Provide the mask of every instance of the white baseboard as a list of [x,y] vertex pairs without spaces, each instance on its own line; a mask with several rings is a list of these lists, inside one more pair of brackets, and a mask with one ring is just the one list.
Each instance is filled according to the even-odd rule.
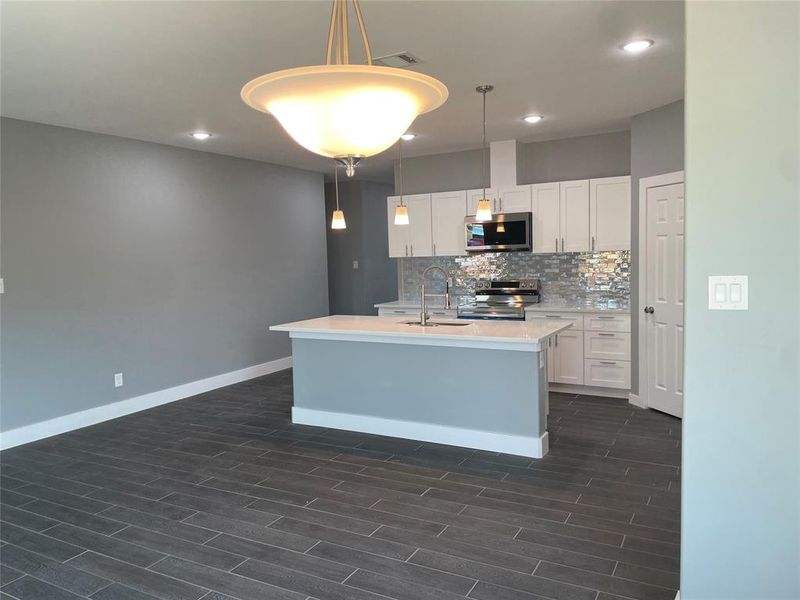
[[333,428],[443,444],[452,445],[537,458],[541,458],[547,453],[549,448],[547,432],[537,438],[417,422],[326,411],[297,407],[292,407],[292,423]]
[[0,449],[5,449],[88,426],[175,401],[292,367],[292,356],[283,358],[169,388],[85,410],[0,433]]
[[636,394],[630,393],[628,399],[629,403],[640,408],[647,408],[646,404],[640,396]]
[[614,398],[629,399],[629,391],[625,389],[606,388],[591,386],[551,383],[549,385],[549,391],[565,393]]

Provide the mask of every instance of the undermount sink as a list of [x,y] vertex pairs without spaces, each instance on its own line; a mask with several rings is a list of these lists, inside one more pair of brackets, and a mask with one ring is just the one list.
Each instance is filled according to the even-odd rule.
[[472,323],[466,322],[439,322],[429,321],[424,325],[422,325],[421,321],[408,321],[402,323],[408,325],[431,327],[442,326],[467,326]]

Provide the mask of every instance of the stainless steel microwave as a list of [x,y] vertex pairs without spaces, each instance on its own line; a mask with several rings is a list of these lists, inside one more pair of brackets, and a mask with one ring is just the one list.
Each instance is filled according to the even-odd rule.
[[531,251],[532,247],[532,212],[527,212],[517,213],[499,214],[493,215],[491,220],[485,221],[478,221],[473,214],[465,219],[466,241],[466,252],[475,252]]

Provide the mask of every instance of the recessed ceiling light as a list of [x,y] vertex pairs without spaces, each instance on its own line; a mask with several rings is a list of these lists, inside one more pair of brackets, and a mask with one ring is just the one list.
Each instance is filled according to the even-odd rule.
[[633,40],[628,42],[622,46],[623,50],[630,53],[638,53],[648,49],[655,43],[651,40],[645,39],[641,39],[639,40]]
[[201,131],[197,131],[190,134],[194,139],[202,141],[202,140],[206,140],[211,137],[211,134],[207,132]]
[[416,136],[415,134],[411,133],[406,133],[400,136],[402,140],[407,141],[413,140]]
[[523,120],[528,123],[532,124],[537,123],[543,119],[544,118],[540,115],[530,115],[523,117]]

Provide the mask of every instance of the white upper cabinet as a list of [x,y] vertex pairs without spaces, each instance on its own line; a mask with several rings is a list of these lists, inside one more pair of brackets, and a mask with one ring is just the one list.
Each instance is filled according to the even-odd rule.
[[390,257],[433,256],[433,249],[431,223],[431,194],[416,194],[414,195],[404,195],[403,200],[408,209],[409,225],[394,225],[394,219],[395,209],[400,203],[399,195],[387,197],[388,248]]
[[577,181],[560,182],[560,239],[562,252],[585,252],[590,250],[590,213],[589,190],[589,180],[577,180]]
[[590,216],[591,245],[593,251],[624,250],[630,250],[631,212],[631,199],[630,176],[624,176],[590,180]]
[[431,194],[432,241],[433,245],[432,252],[433,256],[450,256],[466,254],[465,245],[465,227],[464,220],[467,215],[467,191],[456,191]]
[[552,253],[560,251],[560,212],[559,183],[547,183],[531,185],[532,199],[533,225],[533,251],[539,253]]
[[497,213],[508,213],[531,212],[531,185],[522,185],[498,189],[497,199],[498,207]]
[[[477,211],[478,201],[484,198],[484,189],[473,189],[471,190],[467,190],[467,215],[475,215]],[[485,198],[491,201],[492,207],[492,214],[500,212],[499,209],[497,191],[491,188],[486,188],[485,193]]]

